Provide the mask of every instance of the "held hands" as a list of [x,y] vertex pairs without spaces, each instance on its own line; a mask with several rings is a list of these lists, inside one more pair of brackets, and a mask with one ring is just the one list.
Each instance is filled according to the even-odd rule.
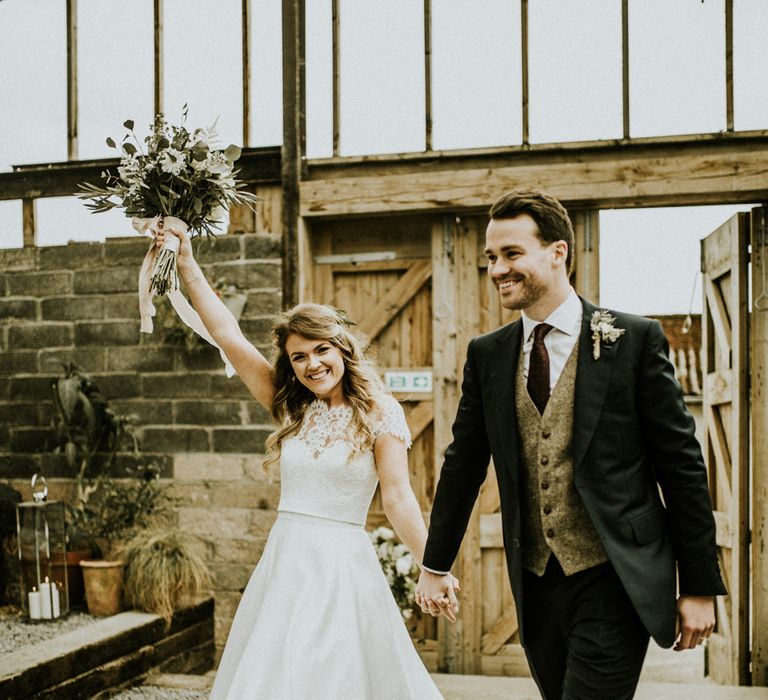
[[436,617],[443,616],[454,624],[459,607],[455,592],[460,590],[459,581],[449,573],[445,575],[436,574],[422,569],[416,589],[415,598],[422,611]]
[[166,228],[161,228],[158,232],[156,239],[156,246],[158,250],[162,247],[166,236],[173,235],[177,237],[180,242],[180,246],[177,259],[178,264],[181,266],[190,262],[194,259],[191,243],[189,237],[186,233],[181,231],[170,225]]
[[681,595],[677,601],[676,640],[673,650],[678,651],[695,648],[699,644],[711,636],[715,623],[715,609],[713,596],[703,596]]

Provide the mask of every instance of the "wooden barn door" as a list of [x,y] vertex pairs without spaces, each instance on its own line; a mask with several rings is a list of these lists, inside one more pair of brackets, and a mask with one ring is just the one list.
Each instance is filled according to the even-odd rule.
[[[435,405],[433,388],[428,384],[433,375],[433,308],[431,242],[431,221],[423,218],[400,217],[396,219],[343,220],[313,224],[307,234],[304,299],[329,304],[345,311],[347,316],[358,324],[355,328],[370,339],[374,358],[389,379],[394,392],[404,408],[414,443],[409,453],[410,481],[425,517],[430,513],[435,485],[433,419]],[[437,624],[433,617],[420,615],[413,621],[411,633],[428,668],[435,671],[438,663]],[[386,523],[381,497],[377,491],[369,513],[367,526],[369,530]]]
[[701,242],[701,266],[704,294],[703,323],[704,414],[705,430],[704,450],[717,526],[717,540],[720,565],[730,595],[717,597],[717,626],[707,648],[708,670],[713,679],[721,683],[746,684],[749,677],[749,602],[748,593],[749,571],[748,539],[749,507],[748,324],[747,301],[747,245],[749,238],[749,217],[738,213]]

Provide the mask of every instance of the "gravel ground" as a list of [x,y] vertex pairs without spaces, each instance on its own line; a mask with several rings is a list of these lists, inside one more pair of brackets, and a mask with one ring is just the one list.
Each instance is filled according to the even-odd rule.
[[207,700],[209,694],[203,691],[153,686],[139,686],[122,691],[116,695],[112,696],[111,700]]
[[67,616],[58,620],[49,622],[31,622],[22,617],[21,611],[17,608],[7,607],[0,609],[0,654],[11,652],[23,647],[47,640],[73,630],[87,625],[99,619],[89,614],[78,612],[72,612]]

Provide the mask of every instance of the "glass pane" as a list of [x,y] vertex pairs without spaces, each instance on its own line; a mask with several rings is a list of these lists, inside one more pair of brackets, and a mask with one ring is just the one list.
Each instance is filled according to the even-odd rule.
[[102,241],[108,237],[116,237],[138,235],[132,228],[130,219],[124,215],[123,210],[114,210],[104,213],[92,214],[84,205],[82,201],[74,197],[55,197],[37,200],[37,242],[39,246],[63,245],[71,241]]
[[432,0],[432,71],[433,149],[448,149],[494,146],[520,143],[522,138],[521,90],[521,37],[519,0],[491,0],[481,3],[457,3],[453,0]]
[[631,0],[629,8],[630,98],[630,127],[632,136],[647,136],[715,132],[725,129],[725,13],[723,0],[671,2],[667,0]]
[[305,51],[306,73],[306,136],[307,142],[306,149],[308,158],[331,157],[333,144],[332,127],[332,16],[330,0],[306,3],[306,40]]
[[424,73],[423,0],[401,0],[395,4],[375,0],[340,0],[340,102],[341,106],[340,151],[345,155],[418,151],[424,149]]
[[768,129],[768,92],[765,85],[765,77],[768,72],[768,43],[765,36],[768,28],[768,4],[763,0],[740,0],[734,4],[734,125],[736,130],[759,129]]
[[720,205],[712,206],[613,210],[600,211],[600,302],[602,306],[640,315],[687,314],[693,295],[693,313],[702,313],[701,279],[696,277],[700,266],[700,240],[708,235],[738,211],[748,211],[751,205]]
[[108,135],[120,141],[124,133],[123,122],[129,118],[134,120],[138,134],[146,134],[153,119],[153,9],[151,0],[132,2],[130,12],[123,12],[124,4],[118,0],[78,0],[78,62],[79,159],[114,157],[118,153],[106,145],[105,140]]
[[218,118],[218,130],[222,145],[242,143],[242,19],[241,0],[219,0],[214,3],[207,0],[165,0],[164,37],[165,113],[171,123],[179,123],[183,104],[187,104],[189,109],[188,126],[192,128],[208,127]]
[[0,2],[0,141],[0,170],[9,171],[12,164],[64,161],[67,157],[66,84],[66,4],[58,0],[39,0],[35,2]]
[[554,0],[538,0],[529,4],[529,129],[531,142],[557,142],[617,138],[622,136],[621,39],[621,3],[610,0],[591,0],[587,2],[565,3]]
[[255,146],[281,145],[282,141],[282,29],[281,0],[256,0],[252,2],[250,39],[251,61],[250,128],[250,145]]
[[23,244],[22,213],[22,202],[19,200],[6,200],[0,202],[0,248],[20,248]]

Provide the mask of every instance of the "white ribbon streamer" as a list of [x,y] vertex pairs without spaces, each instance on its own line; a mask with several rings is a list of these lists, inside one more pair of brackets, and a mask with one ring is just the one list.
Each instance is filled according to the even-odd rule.
[[[172,229],[185,233],[188,228],[187,224],[178,218],[169,216],[162,217],[157,216],[152,218],[132,218],[132,225],[139,234],[152,237],[152,242],[140,269],[138,284],[141,325],[140,330],[144,333],[151,333],[153,329],[153,317],[157,314],[152,300],[154,293],[151,289],[151,277],[157,255],[155,240],[161,227],[161,217],[163,229]],[[169,301],[182,322],[209,343],[218,349],[225,366],[226,377],[232,377],[237,373],[223,351],[207,331],[199,315],[192,307],[182,293],[177,289],[167,293]],[[163,247],[178,253],[180,241],[175,235],[167,235]]]

